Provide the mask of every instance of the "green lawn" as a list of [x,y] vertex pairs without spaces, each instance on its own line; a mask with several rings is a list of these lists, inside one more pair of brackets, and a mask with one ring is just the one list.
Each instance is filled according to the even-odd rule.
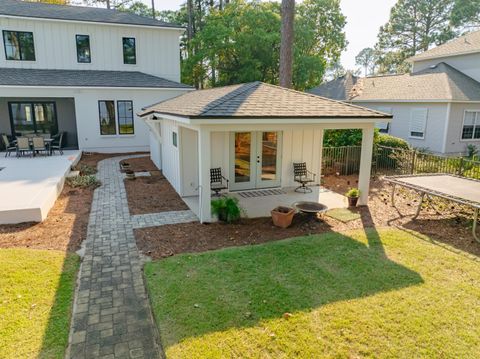
[[69,327],[76,275],[79,265],[79,257],[75,255],[67,255],[63,252],[26,249],[0,249],[0,358],[63,358],[68,341]]
[[338,358],[383,357],[408,358],[418,357],[467,358],[480,357],[480,263],[467,256],[433,244],[427,239],[395,229],[357,231],[344,235],[336,233],[292,239],[254,246],[232,248],[200,254],[176,256],[147,264],[145,269],[148,287],[164,347],[169,358],[293,358],[333,357]]

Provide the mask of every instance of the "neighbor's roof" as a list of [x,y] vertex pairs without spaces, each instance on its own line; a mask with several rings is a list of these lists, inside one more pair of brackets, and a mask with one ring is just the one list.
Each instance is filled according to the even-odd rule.
[[453,56],[472,53],[480,52],[480,30],[478,31],[472,32],[465,35],[452,40],[446,43],[436,47],[414,56],[408,59],[410,61],[420,61],[430,59]]
[[172,99],[164,101],[146,108],[139,116],[144,116],[154,113],[164,114],[189,118],[390,118],[391,116],[380,112],[349,104],[324,98],[314,95],[296,91],[260,82],[242,84],[197,91],[184,94]]
[[327,82],[317,87],[311,89],[306,92],[328,98],[336,100],[343,101],[348,100],[350,91],[357,82],[360,77],[354,76],[351,72],[347,72],[344,76],[339,77],[333,80]]
[[139,72],[123,71],[72,70],[29,69],[6,68],[0,68],[0,86],[40,86],[63,87],[117,87],[162,88],[176,88],[187,89],[192,87],[176,82]]
[[375,77],[369,77],[360,79],[350,93],[350,99],[356,102],[377,100],[382,101],[420,100],[471,101],[480,101],[480,83],[445,63],[439,63],[438,65],[412,74],[379,76]]
[[143,26],[182,28],[181,26],[126,12],[102,8],[60,5],[14,0],[0,0],[0,15],[49,19],[94,22]]

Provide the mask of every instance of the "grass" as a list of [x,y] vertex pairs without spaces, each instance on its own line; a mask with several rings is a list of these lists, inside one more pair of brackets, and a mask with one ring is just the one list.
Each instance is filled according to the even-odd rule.
[[181,255],[147,264],[145,270],[147,284],[166,354],[170,358],[269,358],[312,357],[392,357],[399,358],[430,357],[455,358],[480,357],[480,263],[472,259],[431,243],[428,239],[396,229],[377,230],[353,231],[345,235],[334,233],[292,239],[254,246],[232,248],[193,255]]
[[345,223],[355,220],[360,219],[361,217],[360,213],[357,213],[350,210],[346,208],[336,208],[334,209],[328,210],[325,214],[325,215],[342,222]]
[[79,256],[72,254],[67,254],[63,252],[26,249],[0,249],[0,358],[63,358],[68,341],[69,327],[76,275],[79,265]]

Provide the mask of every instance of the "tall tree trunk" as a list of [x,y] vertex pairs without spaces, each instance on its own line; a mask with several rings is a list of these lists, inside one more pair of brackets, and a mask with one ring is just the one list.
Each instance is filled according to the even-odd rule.
[[193,0],[187,0],[187,9],[188,17],[187,34],[187,38],[189,46],[190,49],[190,41],[192,40],[193,36]]
[[155,12],[155,7],[154,0],[151,0],[152,6],[152,18],[155,19],[156,19]]
[[106,0],[107,9],[111,9],[111,7],[110,0]]
[[294,24],[295,0],[282,0],[281,9],[282,24],[281,25],[281,36],[280,59],[280,70],[279,78],[280,86],[288,88],[292,88],[292,77],[293,55]]

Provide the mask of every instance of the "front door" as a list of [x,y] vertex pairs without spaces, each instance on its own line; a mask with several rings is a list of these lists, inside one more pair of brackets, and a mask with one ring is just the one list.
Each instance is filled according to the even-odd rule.
[[273,131],[264,131],[262,132],[239,132],[231,133],[230,144],[231,142],[231,152],[230,190],[236,190],[276,187],[280,186],[281,180],[280,176],[281,158],[281,132]]

